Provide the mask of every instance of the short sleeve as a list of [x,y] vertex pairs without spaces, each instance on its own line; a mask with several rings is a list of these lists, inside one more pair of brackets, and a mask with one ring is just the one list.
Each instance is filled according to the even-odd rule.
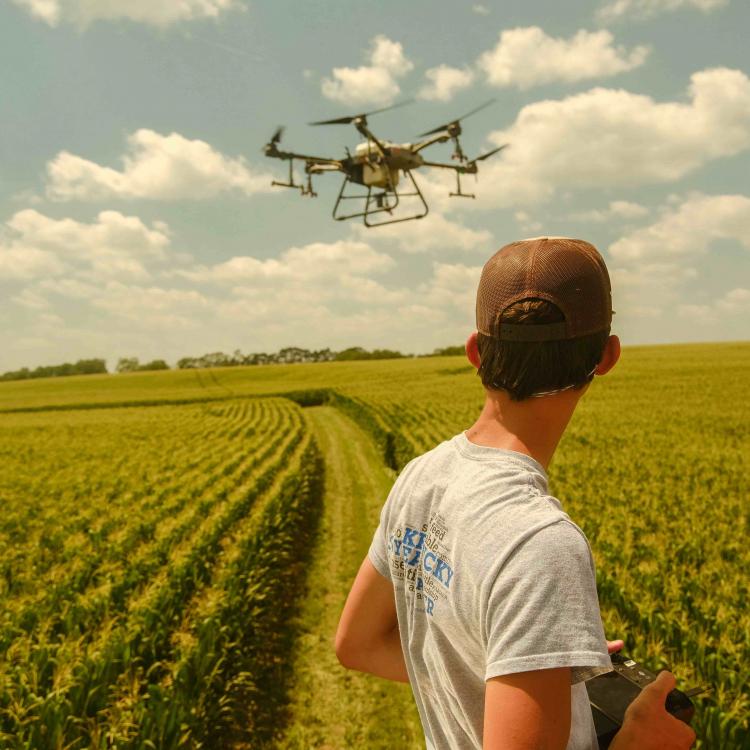
[[571,666],[571,685],[612,670],[600,614],[593,560],[588,542],[580,529],[569,520],[559,520],[541,528],[519,544],[511,553],[501,567],[490,590],[483,614],[487,643],[485,680],[500,675],[565,666]]

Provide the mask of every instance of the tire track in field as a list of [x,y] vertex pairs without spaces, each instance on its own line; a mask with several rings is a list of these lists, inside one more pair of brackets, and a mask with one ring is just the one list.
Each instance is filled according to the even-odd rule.
[[410,686],[345,669],[339,664],[334,651],[335,632],[347,594],[369,546],[379,519],[379,513],[393,482],[372,441],[353,421],[333,407],[321,406],[306,409],[325,460],[325,492],[320,534],[309,573],[307,596],[293,626],[300,634],[293,655],[295,674],[286,726],[280,733],[274,746],[280,750],[346,750],[350,748],[387,749],[403,745],[423,747],[424,737]]

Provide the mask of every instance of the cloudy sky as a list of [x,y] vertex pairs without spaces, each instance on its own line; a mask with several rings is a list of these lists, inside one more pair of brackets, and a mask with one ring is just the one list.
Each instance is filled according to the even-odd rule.
[[[496,2],[305,0],[5,0],[0,5],[0,371],[88,357],[106,357],[111,368],[120,356],[177,358],[216,350],[275,351],[283,347],[392,347],[416,353],[461,342],[473,328],[474,294],[482,264],[501,246],[515,239],[546,234],[583,237],[599,247],[610,269],[616,314],[613,328],[625,345],[747,339],[750,323],[750,63],[747,52],[748,0],[518,0]],[[413,98],[412,104],[370,118],[370,126],[383,138],[402,143],[493,98],[495,103],[466,121],[463,147],[472,156],[501,143],[511,144],[465,182],[477,200],[450,198],[451,176],[423,169],[416,175],[431,204],[428,218],[378,230],[330,218],[341,178],[326,174],[315,181],[316,199],[269,185],[285,177],[286,164],[263,157],[262,147],[279,124],[287,125],[281,147],[337,157],[360,140],[351,126],[309,127],[311,121],[361,112]],[[437,144],[427,157],[449,161],[451,144]]]

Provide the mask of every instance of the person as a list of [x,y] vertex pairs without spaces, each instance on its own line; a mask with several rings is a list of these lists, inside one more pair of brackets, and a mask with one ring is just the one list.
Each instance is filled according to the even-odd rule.
[[[604,260],[592,244],[578,239],[543,237],[509,243],[492,256],[483,268],[476,296],[476,330],[468,338],[465,351],[485,387],[485,404],[475,424],[408,463],[397,478],[383,506],[372,543],[347,597],[335,638],[335,651],[342,666],[411,684],[429,750],[595,750],[598,746],[585,680],[613,669],[609,655],[624,643],[605,640],[597,596],[594,559],[586,536],[549,491],[547,469],[576,407],[596,375],[608,374],[620,357],[620,338],[610,334],[613,313],[610,281]],[[612,750],[686,750],[696,738],[692,729],[666,712],[664,701],[675,683],[673,674],[664,672],[629,706],[624,723],[612,742]]]

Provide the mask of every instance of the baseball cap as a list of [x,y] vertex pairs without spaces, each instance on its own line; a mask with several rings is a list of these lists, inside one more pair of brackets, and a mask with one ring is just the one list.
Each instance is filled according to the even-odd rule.
[[[548,341],[576,338],[608,329],[613,316],[610,279],[603,258],[593,245],[583,240],[564,237],[537,237],[513,242],[503,247],[490,258],[483,268],[477,292],[476,309],[477,330],[482,334],[509,341]],[[543,324],[511,324],[501,322],[501,315],[511,304],[530,298],[544,299],[556,305],[563,313],[565,320],[559,323]]]

